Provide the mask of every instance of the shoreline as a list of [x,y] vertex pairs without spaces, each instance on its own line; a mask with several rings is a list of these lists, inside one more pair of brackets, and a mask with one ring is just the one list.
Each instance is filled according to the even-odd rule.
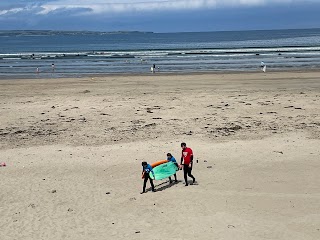
[[136,77],[141,76],[143,77],[148,76],[174,76],[197,75],[232,75],[237,74],[241,75],[246,74],[250,75],[253,74],[261,74],[284,73],[320,73],[320,69],[311,68],[307,68],[303,69],[304,68],[282,69],[274,69],[270,70],[270,67],[265,73],[259,70],[255,70],[249,71],[246,70],[242,71],[207,71],[185,72],[162,72],[150,73],[152,72],[144,73],[111,73],[99,74],[101,73],[93,74],[81,74],[77,75],[77,74],[64,75],[61,73],[55,73],[41,74],[37,75],[36,73],[32,75],[22,76],[18,75],[10,76],[0,76],[0,81],[11,80],[29,80],[60,79],[80,79],[85,78],[106,77],[128,77],[132,76]]

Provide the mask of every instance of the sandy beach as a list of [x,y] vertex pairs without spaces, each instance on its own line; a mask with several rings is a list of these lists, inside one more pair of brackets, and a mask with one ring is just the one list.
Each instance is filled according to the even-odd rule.
[[[71,239],[222,239],[256,240],[261,239],[320,240],[320,72],[297,72],[213,74],[188,74],[120,75],[79,78],[0,80],[0,163],[5,162],[7,166],[0,168],[0,240]],[[180,142],[185,142],[193,149],[196,162],[193,169],[197,184],[184,187],[182,170],[177,173],[179,182],[171,185],[167,180],[155,181],[157,192],[142,194],[141,161],[154,162],[165,158],[168,151],[180,160],[181,151]]]

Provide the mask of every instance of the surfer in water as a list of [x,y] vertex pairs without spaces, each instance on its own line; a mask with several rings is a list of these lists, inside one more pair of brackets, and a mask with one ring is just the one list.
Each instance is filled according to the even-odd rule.
[[185,183],[185,186],[188,186],[188,183],[187,176],[191,177],[193,179],[193,183],[195,183],[195,177],[191,174],[192,170],[193,162],[193,153],[192,149],[187,147],[186,143],[182,142],[184,143],[181,143],[182,152],[181,161],[181,166],[183,167]]
[[[167,153],[167,159],[169,162],[173,162],[178,168],[178,165],[175,158],[173,157],[171,153]],[[175,182],[177,182],[177,178],[176,174],[174,174]],[[170,176],[169,178],[169,182],[172,183],[172,180]]]
[[144,179],[143,188],[143,192],[142,190],[141,194],[145,193],[146,188],[146,184],[149,179],[151,185],[152,191],[153,192],[155,192],[154,183],[153,185],[153,180],[150,176],[150,172],[154,175],[153,169],[152,169],[151,165],[146,162],[142,162],[142,165],[143,169],[142,174]]

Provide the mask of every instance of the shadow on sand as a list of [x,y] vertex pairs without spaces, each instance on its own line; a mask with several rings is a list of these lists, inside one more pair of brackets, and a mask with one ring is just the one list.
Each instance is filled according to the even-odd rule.
[[[155,183],[155,189],[158,193],[158,191],[163,191],[176,185],[182,182],[183,181],[179,180],[176,182],[173,181],[170,185],[169,181],[166,181],[156,185]],[[151,187],[150,187],[146,189],[146,193],[147,192],[151,191]]]

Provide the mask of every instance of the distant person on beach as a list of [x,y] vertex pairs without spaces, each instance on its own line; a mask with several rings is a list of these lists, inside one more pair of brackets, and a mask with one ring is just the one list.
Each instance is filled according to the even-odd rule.
[[193,160],[193,153],[192,149],[187,147],[186,143],[182,142],[184,143],[181,143],[182,152],[181,159],[181,165],[183,169],[184,173],[185,186],[188,186],[188,183],[187,176],[191,177],[193,179],[193,183],[195,183],[195,178],[192,174]]
[[40,72],[40,70],[38,66],[36,69],[36,73],[39,74]]
[[151,72],[154,73],[155,73],[155,65],[154,63],[151,67]]
[[51,65],[52,72],[55,72],[55,64],[53,62]]
[[151,165],[146,162],[142,162],[142,166],[143,168],[142,172],[142,176],[144,180],[143,187],[143,192],[142,190],[141,194],[145,193],[146,188],[146,184],[149,179],[151,185],[152,191],[153,192],[155,192],[154,183],[153,185],[153,180],[150,176],[150,173],[152,173],[154,177],[153,167],[152,169]]
[[[172,155],[171,153],[167,153],[167,159],[169,162],[173,162],[178,168],[178,164],[176,160]],[[177,182],[177,178],[176,174],[174,174],[175,182]],[[169,178],[169,182],[172,183],[172,180],[170,176]]]
[[264,72],[266,72],[266,68],[267,68],[266,64],[263,62],[261,62],[261,70]]

